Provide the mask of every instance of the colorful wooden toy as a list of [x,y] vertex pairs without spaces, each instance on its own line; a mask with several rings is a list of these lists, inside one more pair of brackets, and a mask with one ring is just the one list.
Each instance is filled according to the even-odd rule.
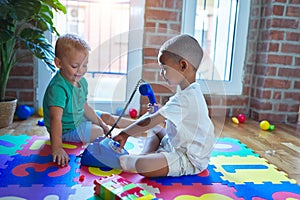
[[103,177],[99,179],[94,180],[95,187],[94,188],[94,194],[98,196],[103,199],[119,200],[120,199],[155,199],[157,198],[142,188],[133,183],[126,179],[118,175],[114,175]]

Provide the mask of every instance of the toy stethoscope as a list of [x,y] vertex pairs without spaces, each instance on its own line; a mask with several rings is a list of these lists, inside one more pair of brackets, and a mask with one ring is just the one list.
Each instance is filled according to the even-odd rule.
[[112,132],[124,114],[126,110],[133,98],[138,88],[140,93],[140,94],[148,97],[150,104],[154,106],[154,111],[157,111],[157,106],[155,105],[156,101],[155,96],[149,83],[145,82],[144,80],[140,79],[137,83],[134,90],[131,95],[122,112],[109,131],[105,135],[104,137],[100,137],[96,138],[93,142],[89,144],[82,154],[80,155],[81,159],[81,164],[87,166],[97,167],[102,168],[110,168],[121,169],[119,158],[120,156],[130,154],[124,148],[120,149],[120,144],[110,138]]

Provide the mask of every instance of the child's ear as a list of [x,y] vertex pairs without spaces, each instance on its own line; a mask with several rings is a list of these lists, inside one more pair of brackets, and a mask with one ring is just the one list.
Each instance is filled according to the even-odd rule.
[[54,60],[54,62],[57,68],[61,68],[61,60],[59,58],[55,57]]
[[187,61],[186,61],[183,59],[181,59],[180,62],[181,71],[185,71],[187,69],[188,65]]

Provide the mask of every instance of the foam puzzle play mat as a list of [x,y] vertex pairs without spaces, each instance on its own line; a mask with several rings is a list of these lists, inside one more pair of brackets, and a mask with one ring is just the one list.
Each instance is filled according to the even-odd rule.
[[[144,199],[209,200],[213,199],[220,200],[238,199],[253,200],[273,199],[282,200],[289,200],[300,199],[300,187],[295,180],[291,179],[283,172],[236,139],[230,138],[217,138],[208,169],[197,175],[177,177],[146,178],[135,173],[126,173],[116,169],[88,167],[80,165],[80,154],[83,150],[82,143],[64,143],[63,145],[70,157],[70,161],[67,167],[59,167],[52,162],[51,150],[48,136],[33,136],[21,135],[17,136],[3,135],[0,139],[0,200],[7,199],[32,199],[36,200],[43,199],[47,200],[58,199],[64,200],[69,199],[79,200],[84,199]],[[138,152],[142,149],[143,143],[142,139],[130,137],[124,148],[129,152]]]

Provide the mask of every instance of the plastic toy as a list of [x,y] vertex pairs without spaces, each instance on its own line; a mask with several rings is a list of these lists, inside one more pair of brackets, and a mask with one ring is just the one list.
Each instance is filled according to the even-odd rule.
[[119,107],[116,109],[116,115],[120,116],[123,111],[123,108]]
[[266,131],[267,130],[273,131],[275,128],[275,126],[270,124],[267,120],[264,120],[260,122],[260,127],[261,129]]
[[30,116],[34,114],[34,108],[30,106],[25,105],[21,105],[17,107],[16,111],[16,115],[17,115],[19,119],[24,120],[30,117]]
[[42,117],[44,116],[43,107],[40,107],[38,110],[38,114],[41,118]]
[[119,143],[107,137],[100,137],[96,139],[93,143],[89,144],[81,156],[81,164],[83,165],[97,167],[109,168],[122,169],[120,165],[119,157],[123,155],[128,155],[128,153],[124,148],[122,149],[118,148],[120,147]]
[[239,122],[240,123],[244,123],[246,120],[246,116],[243,114],[239,114],[237,117],[237,118]]
[[37,125],[42,126],[44,126],[44,119],[40,119],[39,121],[38,119]]
[[233,123],[238,124],[239,124],[239,122],[238,118],[234,117],[231,118]]
[[118,175],[110,175],[112,176],[102,177],[98,180],[94,180],[95,187],[94,188],[94,195],[100,196],[101,199],[112,199],[110,200],[117,199],[156,199],[156,197],[151,194],[147,191],[137,185],[122,177]]
[[142,95],[148,96],[150,103],[155,104],[156,100],[151,87],[148,83],[146,83],[142,80],[140,80],[134,90],[129,99],[122,112],[110,130],[106,133],[105,137],[100,137],[96,139],[91,143],[87,147],[81,155],[81,164],[86,166],[90,166],[102,168],[110,168],[121,169],[119,158],[123,155],[128,155],[128,152],[124,148],[120,150],[120,144],[117,142],[109,138],[108,137],[116,126],[119,121],[124,113],[133,97],[133,96],[136,91],[138,87]]
[[[151,86],[149,83],[144,83],[140,85],[139,90],[140,94],[144,96],[147,96],[151,105],[155,105],[156,101],[156,99]],[[159,109],[158,108],[157,106],[154,106],[154,110],[155,112]]]
[[272,131],[275,129],[275,125],[270,124],[269,130]]
[[83,182],[85,178],[85,176],[84,175],[80,175],[79,180],[81,182]]
[[129,114],[131,118],[135,119],[137,116],[137,110],[133,108],[129,109]]

